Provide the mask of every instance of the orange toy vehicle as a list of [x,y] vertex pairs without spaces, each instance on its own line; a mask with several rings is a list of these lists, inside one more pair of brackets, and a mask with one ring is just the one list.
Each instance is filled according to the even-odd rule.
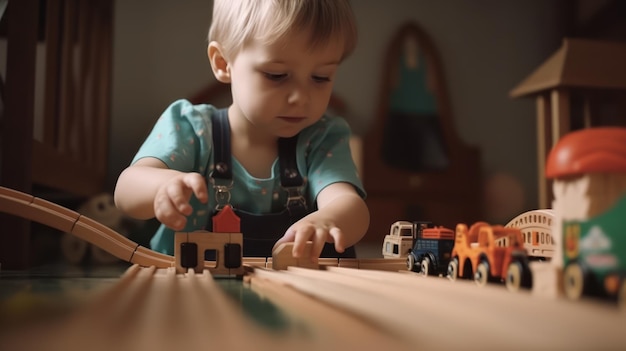
[[473,278],[480,285],[484,285],[488,281],[500,281],[504,280],[508,289],[514,291],[521,287],[530,288],[532,282],[532,278],[528,263],[528,258],[523,245],[523,239],[521,231],[516,228],[507,228],[500,225],[490,225],[484,222],[477,222],[468,229],[466,224],[458,224],[456,228],[455,241],[448,267],[448,277],[454,280],[458,277],[463,278]]

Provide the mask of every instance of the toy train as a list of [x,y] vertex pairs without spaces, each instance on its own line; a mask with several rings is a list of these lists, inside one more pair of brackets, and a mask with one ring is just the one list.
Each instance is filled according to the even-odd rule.
[[[519,228],[523,237],[523,245],[526,250],[529,260],[549,260],[554,254],[556,243],[552,234],[552,228],[554,217],[554,211],[551,209],[539,209],[525,212],[517,216],[508,222],[504,227]],[[409,221],[405,221],[401,220],[393,223],[390,227],[389,233],[385,236],[383,244],[382,253],[383,257],[388,258],[406,258],[413,247],[418,233],[417,227],[413,229],[413,223]],[[426,228],[432,223],[428,222],[417,222],[418,226],[422,226]]]
[[521,230],[517,228],[498,225],[490,225],[485,222],[477,222],[468,228],[466,224],[457,224],[455,231],[441,226],[434,226],[429,222],[417,222],[399,221],[392,224],[390,234],[386,236],[383,246],[383,253],[385,257],[401,257],[400,251],[408,248],[406,255],[407,269],[427,276],[432,275],[446,276],[454,281],[459,278],[474,279],[478,285],[483,285],[490,281],[504,281],[508,289],[514,291],[522,287],[530,288],[532,279],[529,266],[527,253],[523,245],[524,241]]

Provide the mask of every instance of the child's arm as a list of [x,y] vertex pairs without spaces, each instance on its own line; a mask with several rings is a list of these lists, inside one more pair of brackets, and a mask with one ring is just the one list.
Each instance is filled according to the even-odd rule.
[[311,257],[318,258],[326,242],[334,242],[336,251],[341,253],[347,248],[357,243],[365,234],[369,226],[369,211],[364,201],[351,184],[347,183],[333,183],[326,187],[319,193],[317,198],[318,210],[308,215],[292,225],[281,239],[275,244],[292,241],[294,242],[293,253],[294,257],[302,256],[307,241],[312,240],[313,245]]
[[193,193],[201,202],[206,203],[208,199],[206,184],[201,174],[197,173],[186,173],[170,169],[161,161],[155,158],[147,157],[139,160],[122,172],[118,179],[114,195],[116,206],[129,216],[140,219],[147,219],[155,217],[162,223],[173,230],[182,230],[186,223],[186,216],[191,215],[192,209],[189,203],[190,198]]

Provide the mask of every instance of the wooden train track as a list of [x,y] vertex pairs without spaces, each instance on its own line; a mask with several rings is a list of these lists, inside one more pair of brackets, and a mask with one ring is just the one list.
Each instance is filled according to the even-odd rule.
[[[159,253],[142,246],[98,222],[76,212],[46,200],[21,192],[4,187],[0,187],[0,211],[40,223],[73,235],[94,245],[124,261],[144,267],[168,268],[177,266],[175,257]],[[320,259],[320,266],[338,266],[360,268],[373,268],[377,266],[384,270],[398,270],[404,266],[404,260],[370,260],[346,259],[340,264],[338,259]],[[280,251],[274,261],[270,258],[244,258],[243,264],[250,266],[261,266],[267,268],[285,269],[290,265],[300,265],[311,267],[311,265],[303,260],[291,259],[290,250],[286,248],[291,243],[287,243]],[[203,268],[212,271],[216,270],[215,262],[209,261],[203,261]],[[223,272],[218,266],[217,271]]]
[[15,330],[0,330],[0,349],[5,350],[140,350],[200,349],[209,348],[232,350],[375,350],[456,349],[471,350],[494,349],[518,350],[537,349],[621,349],[626,343],[626,336],[623,332],[624,314],[607,305],[558,299],[539,299],[527,294],[511,294],[501,286],[480,287],[469,281],[453,281],[410,273],[364,270],[336,267],[319,270],[292,267],[282,272],[256,267],[241,284],[241,290],[251,288],[259,298],[258,304],[267,299],[280,311],[284,324],[274,329],[252,318],[242,307],[245,303],[225,293],[209,272],[197,273],[190,269],[187,273],[177,274],[174,268],[162,269],[132,265],[116,284],[96,294],[88,303],[66,318]]
[[[187,273],[177,274],[174,268],[161,269],[132,265],[116,284],[98,293],[85,305],[69,316],[40,324],[0,331],[0,349],[29,351],[34,350],[68,351],[81,350],[186,350],[214,349],[221,350],[342,350],[378,350],[384,346],[397,351],[410,350],[402,342],[370,322],[356,315],[347,313],[330,305],[271,280],[255,281],[255,287],[263,300],[267,294],[299,308],[292,313],[285,309],[282,317],[287,322],[277,328],[271,328],[256,321],[248,316],[237,299],[227,295],[208,271],[196,274],[191,268]],[[308,313],[299,313],[304,308]]]
[[4,187],[0,187],[0,211],[46,225],[64,232],[70,233],[90,243],[99,247],[120,259],[125,261],[147,267],[152,266],[159,268],[166,268],[174,265],[174,257],[158,253],[143,247],[111,229],[85,216],[61,206],[40,198],[21,192]]
[[41,199],[5,188],[0,188],[0,211],[29,219],[75,235],[134,265],[111,287],[97,294],[82,308],[64,319],[8,331],[0,331],[0,350],[132,350],[191,349],[210,348],[234,350],[290,350],[351,349],[372,350],[391,349],[396,351],[414,349],[620,349],[626,345],[626,333],[622,332],[625,314],[611,305],[586,300],[574,302],[563,299],[539,298],[530,293],[508,293],[501,284],[479,287],[469,281],[451,281],[439,277],[424,277],[410,272],[398,272],[397,263],[392,260],[319,260],[326,269],[316,270],[292,267],[281,271],[273,270],[271,258],[251,258],[245,263],[249,266],[241,288],[254,290],[260,299],[268,299],[287,316],[289,323],[281,330],[272,330],[247,316],[235,299],[229,298],[207,269],[199,273],[189,270],[182,274],[175,272],[174,258],[144,248],[106,227],[77,213]]

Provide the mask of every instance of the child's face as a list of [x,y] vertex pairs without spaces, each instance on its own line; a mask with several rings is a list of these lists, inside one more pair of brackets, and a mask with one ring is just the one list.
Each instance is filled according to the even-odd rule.
[[309,32],[291,34],[270,45],[253,42],[243,48],[229,65],[233,100],[232,117],[236,118],[235,123],[247,122],[252,126],[254,131],[273,137],[290,137],[319,120],[327,108],[336,72],[343,53],[343,43],[339,39],[312,49],[309,44]]

